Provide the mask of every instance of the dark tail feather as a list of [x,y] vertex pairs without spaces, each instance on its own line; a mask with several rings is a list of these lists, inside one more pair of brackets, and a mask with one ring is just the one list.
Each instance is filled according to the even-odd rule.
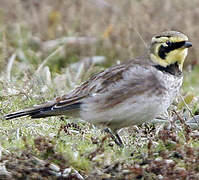
[[[9,114],[8,114],[4,116],[6,120],[12,119],[24,116],[30,116],[34,118],[34,116],[38,116],[38,118],[41,118],[37,115],[41,114],[42,111],[46,111],[48,109],[48,112],[50,108],[51,110],[51,107],[49,107],[47,108],[37,108],[33,109],[35,108],[19,111],[20,112],[16,112]],[[41,117],[43,117],[42,115]]]
[[39,112],[39,110],[31,110],[27,111],[29,110],[25,110],[23,111],[16,112],[14,113],[8,114],[4,116],[6,119],[7,120],[16,118],[24,116],[31,116]]
[[62,115],[67,113],[65,112],[72,110],[81,108],[80,107],[81,103],[77,103],[66,106],[54,107],[55,103],[52,103],[51,101],[51,103],[43,105],[30,109],[24,110],[17,112],[9,114],[8,114],[4,116],[6,120],[12,119],[24,116],[30,116],[32,118],[42,118],[51,116]]

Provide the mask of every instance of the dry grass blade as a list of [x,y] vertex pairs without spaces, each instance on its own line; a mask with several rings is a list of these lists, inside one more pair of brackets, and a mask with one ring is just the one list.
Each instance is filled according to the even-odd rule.
[[47,58],[46,57],[40,65],[35,72],[35,74],[38,74],[46,63],[54,56],[60,51],[63,49],[63,46],[58,47],[53,53],[51,53]]
[[96,38],[88,37],[63,37],[63,38],[52,40],[47,41],[42,44],[43,50],[49,50],[59,45],[76,44],[87,44],[94,43],[98,40]]
[[9,82],[11,79],[11,72],[13,65],[14,61],[16,58],[16,53],[13,53],[15,54],[11,54],[13,55],[9,58],[7,67],[6,74],[7,75],[6,78]]
[[182,95],[180,93],[180,96],[187,109],[191,115],[193,119],[194,119],[196,124],[199,126],[199,123],[195,118],[191,110],[188,105],[185,101]]

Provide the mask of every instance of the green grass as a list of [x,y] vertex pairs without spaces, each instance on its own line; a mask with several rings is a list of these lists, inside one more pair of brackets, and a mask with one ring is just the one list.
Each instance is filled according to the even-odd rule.
[[[61,178],[72,179],[124,179],[159,179],[164,178],[175,179],[179,178],[186,179],[199,179],[199,142],[198,130],[194,130],[183,124],[185,120],[192,117],[183,101],[178,97],[169,110],[169,117],[165,118],[171,121],[164,124],[150,124],[126,128],[120,132],[126,147],[120,148],[99,128],[78,119],[73,119],[66,117],[53,117],[33,120],[27,117],[6,121],[3,115],[45,102],[70,91],[93,74],[116,63],[133,57],[143,52],[144,46],[138,34],[132,29],[136,28],[144,40],[150,39],[152,34],[168,28],[165,20],[167,9],[163,9],[159,12],[159,1],[129,1],[125,3],[121,1],[114,1],[114,4],[122,9],[128,22],[133,21],[132,26],[124,20],[122,14],[115,14],[109,9],[103,9],[103,13],[97,9],[87,2],[83,3],[79,1],[72,2],[68,1],[60,6],[57,1],[50,1],[46,3],[31,4],[31,2],[15,4],[14,0],[9,3],[2,3],[0,10],[0,107],[1,112],[0,129],[0,170],[6,168],[4,172],[0,172],[0,179],[57,179]],[[199,66],[195,65],[191,71],[184,71],[184,82],[181,94],[194,115],[199,114],[198,98]],[[179,29],[193,36],[196,29],[194,22],[188,20],[197,15],[197,10],[192,7],[192,3],[185,2],[189,11],[182,10],[183,14],[190,11],[185,22],[190,22],[189,26],[176,25],[179,20],[175,12],[181,13],[178,2],[168,1],[171,6],[171,12],[168,16],[172,17],[169,28]],[[81,44],[82,43],[60,44],[48,49],[45,43],[54,39],[70,37],[94,37],[96,42]],[[97,55],[106,57],[106,62],[90,63],[85,61],[84,57],[92,57]],[[195,47],[190,53],[189,59],[198,58],[196,42]],[[9,74],[8,65],[13,54],[17,54]],[[148,12],[145,17],[139,13],[149,8],[151,12],[157,12],[157,17]],[[178,117],[172,112],[174,108],[182,119],[181,123]],[[9,11],[11,5],[16,5],[16,10],[12,12]],[[39,66],[47,59],[48,60],[38,72]],[[30,15],[35,18],[30,21]],[[32,11],[27,12],[28,6]],[[198,42],[196,37],[192,41]],[[149,25],[148,31],[145,27]],[[99,20],[99,11],[101,15]],[[64,170],[68,171],[63,174]],[[160,7],[168,7],[163,5]]]
[[[2,162],[5,162],[5,166],[7,170],[13,178],[29,177],[33,178],[38,177],[42,178],[47,177],[55,178],[59,173],[55,170],[51,168],[52,164],[62,169],[58,172],[62,172],[67,168],[71,168],[71,172],[67,176],[71,178],[79,173],[83,177],[103,179],[101,178],[125,178],[130,179],[151,177],[156,178],[161,175],[173,178],[177,177],[179,172],[184,173],[199,173],[197,159],[199,157],[198,150],[198,136],[193,136],[198,131],[188,130],[186,125],[178,123],[178,129],[175,117],[170,111],[173,123],[169,125],[160,124],[143,126],[136,128],[128,128],[120,133],[123,138],[126,146],[122,149],[115,145],[108,135],[103,133],[99,128],[94,127],[90,124],[74,119],[63,117],[53,117],[33,120],[27,117],[8,121],[2,117],[0,123],[0,140],[2,149]],[[28,64],[30,67],[30,76],[21,71],[17,68],[13,70],[13,74],[22,74],[19,76],[15,76],[11,82],[1,82],[1,97],[0,107],[2,115],[39,104],[57,96],[62,90],[55,86],[57,74],[52,72],[51,77],[51,84],[46,84],[46,80],[47,76],[41,70],[40,74],[34,75],[35,68],[32,68],[31,60]],[[188,101],[185,94],[185,100],[189,103],[190,108],[195,109],[193,112],[197,112],[197,90],[195,87],[197,84],[196,76],[199,68],[195,67],[191,73],[185,72],[185,79],[183,88],[183,92],[192,93],[194,98]],[[183,103],[180,101],[170,109],[179,107],[178,113],[183,117],[187,117],[188,111]],[[73,88],[70,77],[67,77],[66,92]],[[68,71],[70,66],[62,72],[70,72],[74,76],[77,72],[75,68]],[[77,83],[81,82],[84,77],[83,72]],[[18,68],[25,63],[18,61]],[[20,164],[16,168],[12,168],[16,162]],[[9,173],[5,173],[5,178],[10,178]],[[173,173],[168,169],[173,167]],[[169,170],[160,170],[165,167]],[[37,166],[38,170],[32,168]],[[26,79],[21,80],[21,76]],[[103,68],[103,66],[98,67]]]

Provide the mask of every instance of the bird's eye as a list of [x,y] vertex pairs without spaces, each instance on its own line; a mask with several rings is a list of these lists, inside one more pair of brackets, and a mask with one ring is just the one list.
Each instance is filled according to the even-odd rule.
[[166,41],[166,43],[168,46],[172,44],[171,43],[170,41]]

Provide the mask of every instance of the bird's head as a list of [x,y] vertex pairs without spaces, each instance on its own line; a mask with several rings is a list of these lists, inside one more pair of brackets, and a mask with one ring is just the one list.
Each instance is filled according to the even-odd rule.
[[188,52],[188,48],[192,46],[191,42],[188,41],[188,37],[182,33],[175,31],[167,31],[153,37],[152,40],[150,48],[150,57],[151,59],[154,63],[163,67],[166,67],[177,63],[178,67],[179,65],[179,70],[182,71],[183,64]]

